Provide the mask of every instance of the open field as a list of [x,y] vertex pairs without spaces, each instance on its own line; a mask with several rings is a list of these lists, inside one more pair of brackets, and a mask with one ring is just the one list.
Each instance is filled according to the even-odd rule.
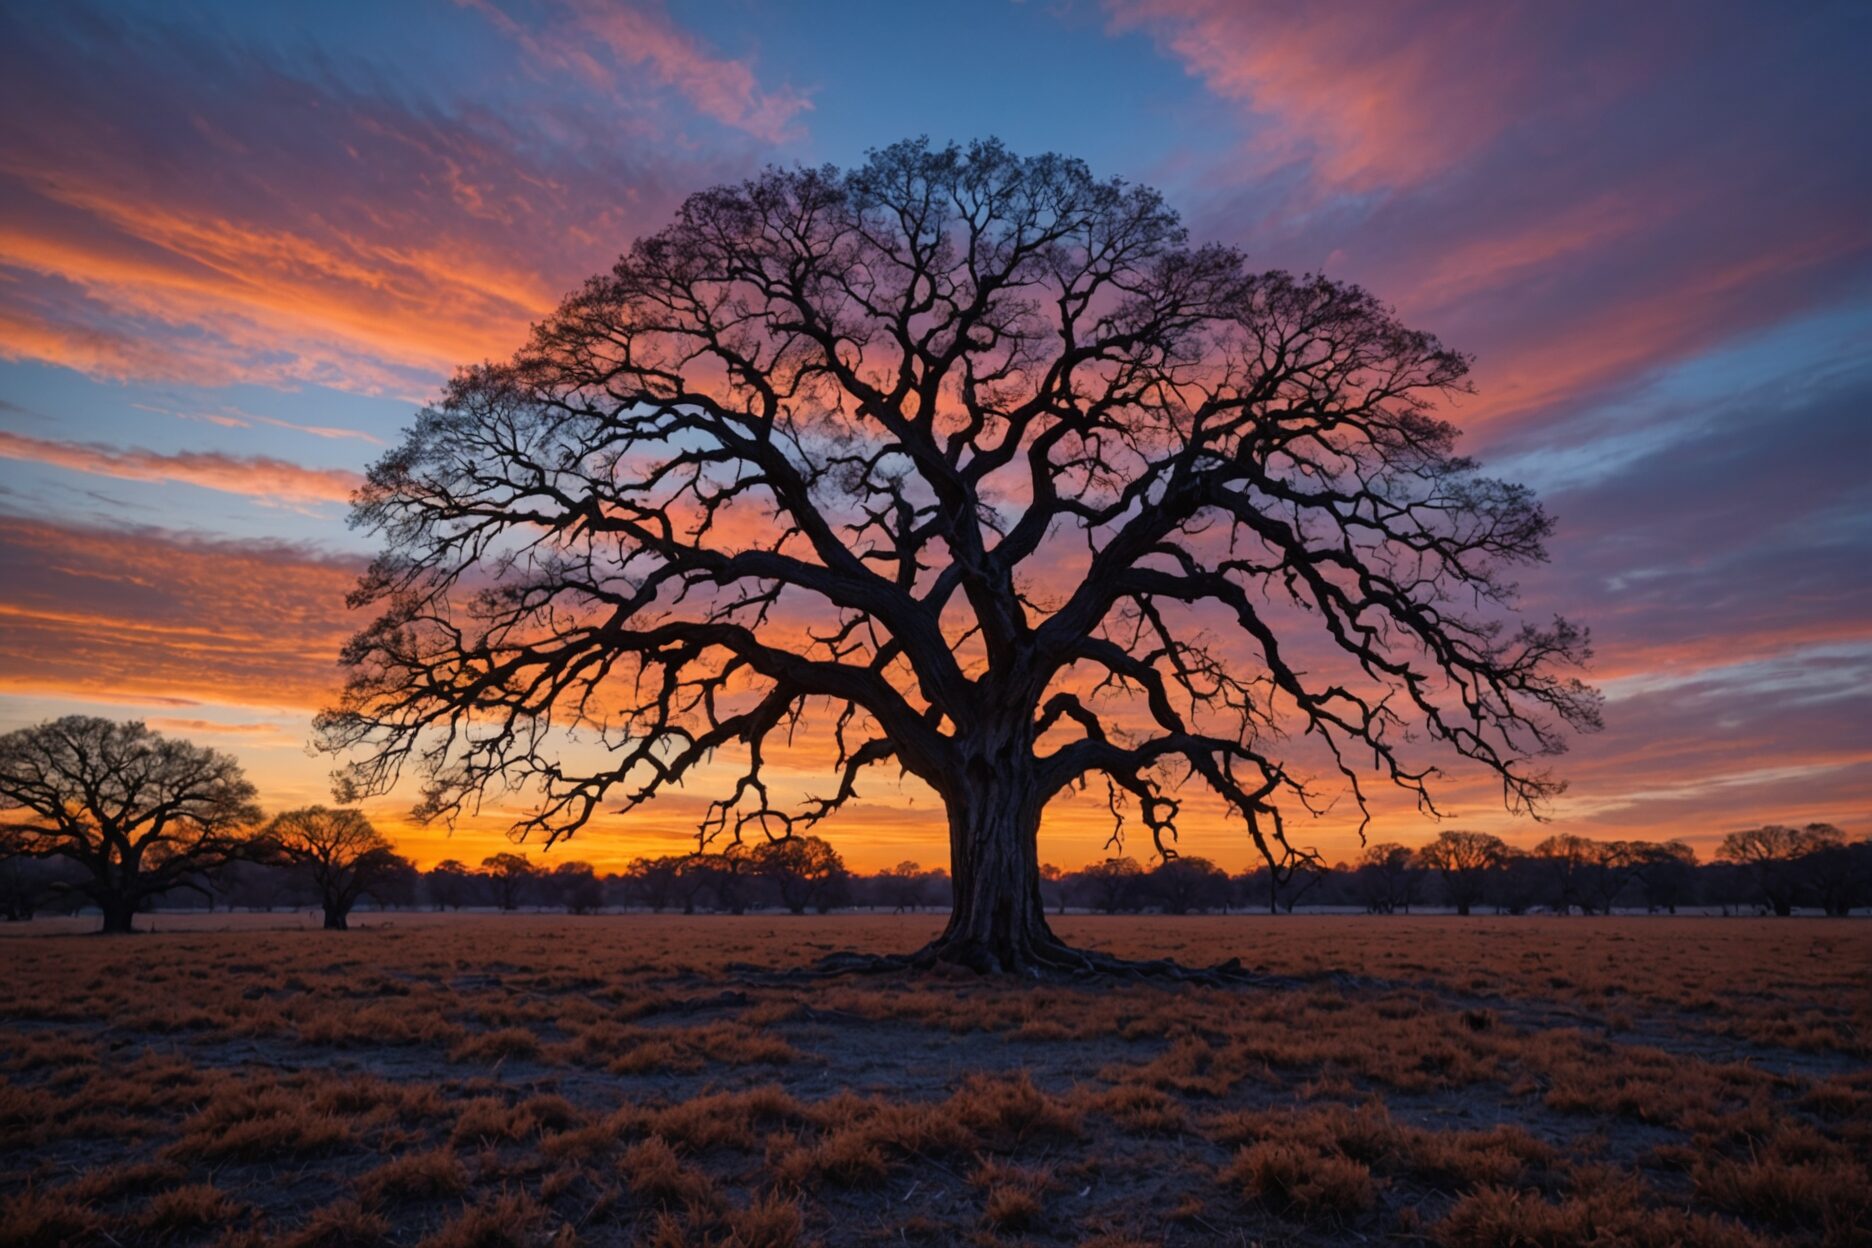
[[199,919],[209,929],[101,939],[19,924],[0,939],[0,1245],[209,1243],[322,1245],[1035,1243],[1872,1244],[1872,925],[1848,921],[1362,917],[1062,918],[1062,936],[1109,952],[1210,964],[1234,956],[1270,975],[1270,987],[1217,989],[1128,983],[1022,985],[967,977],[809,977],[796,971],[835,948],[909,949],[933,932],[937,917],[398,917],[349,933],[273,929],[261,919]]

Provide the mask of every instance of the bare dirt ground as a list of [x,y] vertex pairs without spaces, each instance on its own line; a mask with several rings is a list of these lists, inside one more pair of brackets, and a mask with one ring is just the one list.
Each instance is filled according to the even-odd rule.
[[0,937],[0,1244],[574,1245],[1417,1243],[1468,1245],[1872,1244],[1872,924],[1814,920],[1279,917],[1061,919],[1066,939],[1113,953],[1207,965],[1237,956],[1276,986],[1213,988],[1104,980],[1036,985],[959,976],[810,976],[800,971],[834,949],[909,950],[933,933],[937,917],[373,916],[360,931],[325,934],[287,916],[156,916],[156,933],[109,939],[67,933],[61,921],[11,926]]

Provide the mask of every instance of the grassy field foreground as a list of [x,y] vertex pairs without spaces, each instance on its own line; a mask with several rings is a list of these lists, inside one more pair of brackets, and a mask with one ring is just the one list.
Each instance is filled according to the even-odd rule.
[[217,1243],[491,1248],[504,1244],[1070,1244],[1415,1242],[1454,1245],[1872,1243],[1872,925],[1840,921],[1282,917],[1061,919],[1062,936],[1115,953],[1210,964],[1233,956],[1280,979],[1280,987],[1219,989],[1104,982],[1034,986],[965,977],[807,977],[796,970],[835,948],[910,949],[935,929],[936,917],[400,917],[349,933],[267,929],[258,921],[208,920],[225,928],[103,939],[22,926],[0,937],[0,1245]]

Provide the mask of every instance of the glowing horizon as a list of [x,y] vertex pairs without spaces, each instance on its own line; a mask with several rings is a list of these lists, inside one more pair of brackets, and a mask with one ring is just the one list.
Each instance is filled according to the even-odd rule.
[[[1872,178],[1847,160],[1872,111],[1849,83],[1867,19],[1844,8],[1784,21],[1763,5],[1709,9],[1691,40],[1661,11],[1614,24],[1582,12],[1526,10],[1460,23],[1451,4],[1378,10],[1356,24],[1199,0],[1119,0],[1099,8],[983,5],[944,16],[867,10],[808,25],[774,10],[715,17],[660,6],[498,2],[424,9],[335,8],[312,29],[229,4],[171,20],[157,4],[0,16],[0,493],[0,731],[75,711],[133,718],[240,756],[270,810],[328,801],[329,760],[306,752],[311,716],[336,693],[338,647],[359,626],[342,601],[371,551],[344,523],[346,493],[456,365],[508,355],[560,295],[666,219],[685,194],[777,162],[854,164],[868,147],[918,133],[963,140],[997,132],[1019,151],[1057,150],[1165,192],[1199,240],[1237,243],[1263,262],[1358,281],[1477,362],[1478,396],[1445,411],[1491,471],[1533,484],[1560,522],[1550,565],[1522,577],[1530,617],[1561,610],[1593,627],[1609,726],[1556,762],[1572,785],[1543,826],[1509,818],[1481,775],[1452,774],[1441,824],[1381,801],[1369,839],[1418,845],[1445,827],[1475,827],[1525,846],[1551,833],[1688,842],[1706,855],[1725,832],[1772,821],[1872,830],[1872,510],[1864,404],[1872,398]],[[942,813],[931,795],[875,771],[862,803],[822,829],[854,866],[947,865]],[[592,827],[551,853],[609,868],[686,846],[704,789]],[[454,834],[408,825],[409,787],[370,813],[422,865],[506,849],[495,813]],[[1040,856],[1069,869],[1105,854],[1091,799],[1050,809]],[[1186,825],[1181,847],[1238,871],[1254,854],[1245,834],[1210,815]],[[956,67],[942,82],[909,82],[864,50],[892,41]],[[1295,837],[1336,861],[1357,851],[1345,803]],[[1060,52],[1041,66],[1022,52],[1044,38]]]

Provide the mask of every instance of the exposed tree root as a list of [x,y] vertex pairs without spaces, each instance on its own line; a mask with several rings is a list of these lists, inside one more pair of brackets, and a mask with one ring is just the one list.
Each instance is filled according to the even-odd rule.
[[1295,987],[1304,981],[1249,971],[1237,957],[1208,968],[1187,967],[1168,959],[1133,960],[1075,948],[1050,939],[1007,953],[972,943],[934,942],[913,953],[890,955],[842,952],[824,956],[811,968],[818,975],[871,974],[938,971],[949,969],[1043,981],[1076,981],[1105,978],[1217,987]]

